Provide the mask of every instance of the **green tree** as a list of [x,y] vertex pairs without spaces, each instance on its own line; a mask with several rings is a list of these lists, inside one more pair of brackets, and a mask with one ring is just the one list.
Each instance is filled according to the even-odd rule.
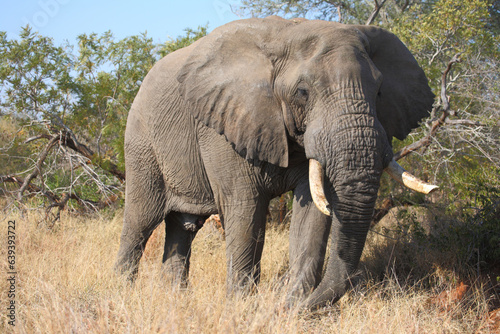
[[70,75],[72,62],[66,48],[54,46],[52,39],[38,35],[31,28],[27,27],[22,29],[19,40],[8,40],[5,32],[0,32],[0,78],[2,98],[1,105],[4,113],[9,112],[20,116],[38,119],[56,114],[63,118],[71,104],[71,93],[72,85]]
[[207,25],[203,26],[198,26],[197,30],[193,30],[189,28],[184,30],[186,34],[185,36],[179,36],[175,39],[171,39],[159,47],[159,54],[163,57],[170,53],[171,53],[177,50],[185,47],[193,43],[197,40],[205,36],[206,36],[208,26]]
[[247,15],[259,17],[263,17],[271,15],[279,15],[286,18],[297,17],[303,17],[311,19],[320,19],[345,23],[366,24],[379,23],[386,23],[390,22],[415,4],[421,4],[426,5],[433,1],[419,0],[344,0],[346,1],[318,0],[243,0],[240,10]]
[[96,149],[97,158],[103,160],[116,160],[121,168],[124,169],[123,148],[123,139],[126,117],[136,94],[144,77],[158,59],[156,51],[157,46],[145,34],[129,37],[119,41],[115,41],[111,32],[107,32],[100,37],[95,34],[78,36],[78,52],[74,66],[76,73],[75,79],[78,98],[71,116],[71,123],[80,129],[79,134]]
[[[456,158],[462,156],[472,157],[477,164],[486,164],[495,168],[500,168],[500,141],[498,137],[497,121],[500,116],[497,106],[500,102],[500,91],[498,81],[498,59],[500,59],[500,38],[487,26],[492,19],[487,0],[473,0],[466,2],[455,0],[438,0],[430,11],[425,11],[417,5],[394,22],[392,29],[412,51],[424,68],[433,88],[439,96],[438,103],[443,104],[443,93],[450,96],[450,116],[445,119],[445,125],[438,135],[437,140],[427,155],[440,161],[441,167],[452,168],[461,164],[448,164],[447,162],[456,162]],[[442,87],[442,73],[454,55],[459,55],[460,61],[451,69],[446,87]],[[490,180],[498,181],[498,177],[494,177]],[[432,117],[440,117],[437,113]]]
[[122,196],[124,176],[123,139],[128,111],[144,78],[156,61],[166,54],[188,45],[206,34],[207,27],[200,27],[196,30],[187,29],[185,36],[157,45],[145,34],[129,37],[116,41],[111,32],[78,36],[76,48],[70,45],[57,47],[50,38],[44,37],[27,27],[22,30],[19,40],[9,40],[5,32],[0,32],[0,126],[5,132],[0,138],[0,162],[3,168],[0,180],[3,184],[14,184],[17,188],[4,186],[4,192],[12,192],[17,197],[42,195],[47,206],[47,214],[53,208],[63,209],[68,204],[77,208],[101,209]]
[[[500,198],[500,112],[500,91],[499,78],[500,40],[495,25],[495,14],[490,1],[480,0],[463,1],[453,0],[438,0],[430,9],[415,5],[395,21],[391,28],[411,50],[424,68],[434,90],[438,96],[436,105],[431,116],[410,139],[402,143],[394,142],[395,147],[418,143],[425,139],[439,121],[441,126],[425,147],[406,157],[405,163],[409,165],[424,165],[427,169],[422,173],[441,185],[442,196],[434,202],[452,223],[445,235],[434,240],[435,244],[458,254],[461,262],[478,261],[484,264],[490,264],[500,260],[497,247],[500,230],[499,218]],[[442,80],[445,69],[449,70],[446,82]],[[446,105],[450,105],[447,114],[442,113]],[[449,67],[452,59],[460,60]]]

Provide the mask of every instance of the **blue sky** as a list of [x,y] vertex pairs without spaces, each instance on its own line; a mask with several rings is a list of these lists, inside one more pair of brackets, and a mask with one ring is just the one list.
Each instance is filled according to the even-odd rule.
[[140,1],[124,0],[16,0],[0,0],[0,31],[6,31],[9,38],[17,38],[22,26],[29,24],[42,35],[54,38],[56,45],[62,44],[66,39],[71,44],[76,44],[76,37],[80,34],[85,33],[89,34],[94,32],[100,34],[110,29],[115,37],[119,39],[147,31],[148,36],[158,43],[184,34],[184,29],[197,27],[208,23],[209,32],[220,25],[240,18],[230,10],[239,4],[239,0],[144,0]]

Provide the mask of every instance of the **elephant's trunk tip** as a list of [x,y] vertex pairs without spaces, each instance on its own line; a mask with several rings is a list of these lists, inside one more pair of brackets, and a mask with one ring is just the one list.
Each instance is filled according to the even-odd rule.
[[324,190],[323,179],[323,169],[320,163],[316,160],[310,158],[309,165],[309,178],[310,188],[311,194],[313,201],[318,209],[325,215],[330,216],[331,212],[329,208],[329,204],[326,198]]
[[438,189],[440,186],[430,184],[424,181],[419,179],[407,171],[394,160],[392,160],[384,171],[397,181],[408,188],[421,193],[428,194]]

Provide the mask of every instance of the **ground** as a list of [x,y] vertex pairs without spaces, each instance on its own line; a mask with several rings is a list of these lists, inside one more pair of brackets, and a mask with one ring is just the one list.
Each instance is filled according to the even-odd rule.
[[[286,308],[286,283],[288,264],[288,235],[286,227],[270,227],[267,234],[262,266],[262,280],[257,293],[246,297],[225,298],[225,278],[226,274],[224,240],[219,230],[210,225],[203,226],[194,243],[190,283],[188,290],[174,290],[161,280],[160,269],[164,231],[162,227],[157,230],[148,244],[136,285],[132,286],[116,277],[112,267],[118,249],[122,218],[121,212],[94,217],[72,216],[64,212],[60,221],[53,226],[44,225],[42,212],[33,211],[22,214],[12,212],[1,224],[4,237],[8,220],[16,220],[16,321],[14,327],[8,324],[6,309],[6,292],[10,288],[5,278],[0,281],[1,300],[0,317],[0,332],[29,333],[151,333],[413,333],[487,333],[496,331],[495,314],[488,315],[488,296],[484,288],[477,284],[469,287],[457,298],[461,288],[452,272],[437,269],[428,274],[434,284],[404,283],[396,274],[391,275],[389,263],[385,263],[387,274],[383,279],[370,278],[370,274],[362,273],[359,284],[335,305],[314,312]],[[4,241],[0,249],[0,268],[7,273],[7,255]],[[367,247],[361,268],[370,268],[372,253]]]

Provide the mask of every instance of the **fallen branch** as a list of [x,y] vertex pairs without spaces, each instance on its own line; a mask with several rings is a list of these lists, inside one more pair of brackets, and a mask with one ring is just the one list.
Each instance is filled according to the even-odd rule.
[[111,162],[102,163],[102,161],[98,161],[93,151],[85,145],[77,141],[75,136],[71,130],[65,126],[65,130],[53,136],[46,134],[42,134],[29,138],[24,142],[25,144],[31,142],[42,139],[46,139],[50,140],[55,137],[57,137],[60,144],[65,146],[79,153],[86,158],[92,163],[98,165],[100,168],[118,178],[121,182],[125,182],[125,173],[120,170],[117,165]]
[[125,179],[125,173],[119,170],[118,166],[116,164],[109,162],[103,163],[103,161],[97,161],[95,153],[89,148],[85,145],[80,143],[77,139],[72,130],[64,124],[62,120],[56,115],[53,117],[53,122],[64,130],[61,131],[61,144],[66,146],[81,154],[106,171],[117,177],[122,183]]
[[79,143],[76,139],[74,135],[67,133],[61,133],[61,144],[70,148],[84,156],[104,170],[108,172],[118,178],[121,182],[125,181],[125,173],[120,170],[117,165],[109,161],[105,163],[97,159],[93,151],[89,148],[83,144]]
[[34,170],[28,176],[24,181],[19,190],[18,197],[19,202],[22,198],[24,192],[30,183],[37,175],[41,174],[41,170],[42,166],[50,151],[55,145],[57,142],[59,138],[55,136],[50,139],[49,143],[48,143],[40,154],[35,166]]
[[[59,196],[48,190],[44,190],[37,186],[30,183],[29,184],[28,182],[25,190],[27,190],[31,193],[39,193],[41,194],[48,199],[53,203],[59,201]],[[14,183],[18,185],[19,187],[23,186],[24,183],[25,185],[25,180],[22,178],[16,176],[10,175],[6,175],[8,176],[0,176],[0,182],[3,183]]]
[[[110,205],[118,200],[121,197],[113,191],[109,192],[110,187],[101,182],[100,177],[89,165],[94,165],[99,167],[104,171],[116,177],[123,183],[125,179],[125,173],[119,170],[118,166],[110,161],[104,160],[99,157],[87,146],[79,142],[71,129],[65,125],[58,116],[54,116],[50,124],[47,128],[47,132],[30,137],[23,142],[26,144],[39,140],[47,140],[47,143],[43,145],[31,171],[26,178],[22,178],[16,175],[10,175],[0,176],[0,183],[9,183],[17,185],[19,188],[14,197],[20,202],[23,197],[41,196],[45,197],[49,202],[46,211],[46,220],[49,220],[49,215],[55,207],[57,210],[54,220],[50,218],[53,222],[60,218],[60,212],[66,208],[70,199],[76,202],[80,207],[90,211],[98,211]],[[51,151],[55,147],[59,147],[63,153],[67,151],[63,148],[69,148],[78,154],[72,155],[66,154],[72,171],[76,170],[72,163],[72,159],[77,159],[78,163],[77,168],[83,167],[86,170],[83,172],[90,176],[92,180],[102,190],[101,200],[97,201],[82,198],[79,194],[75,192],[72,184],[63,189],[60,188],[56,191],[52,189],[48,189],[43,183],[44,178],[42,177],[42,183],[38,185],[33,184],[33,180],[38,176],[42,176],[45,173],[51,174],[51,171],[41,171]],[[81,177],[76,176],[75,182]],[[55,166],[44,167],[50,169]],[[120,186],[112,186],[112,188],[116,188]]]
[[99,202],[81,198],[78,194],[73,191],[64,193],[60,196],[48,190],[44,190],[39,187],[28,182],[24,179],[20,177],[12,175],[8,175],[4,176],[0,176],[0,183],[13,183],[21,186],[27,183],[26,189],[32,194],[40,194],[47,198],[51,203],[46,210],[46,218],[48,218],[50,211],[54,208],[58,208],[58,212],[56,215],[56,221],[60,216],[60,211],[64,210],[67,204],[70,199],[75,200],[80,206],[93,209],[91,210],[97,211],[109,206],[119,199],[118,195],[114,194],[98,201]]

